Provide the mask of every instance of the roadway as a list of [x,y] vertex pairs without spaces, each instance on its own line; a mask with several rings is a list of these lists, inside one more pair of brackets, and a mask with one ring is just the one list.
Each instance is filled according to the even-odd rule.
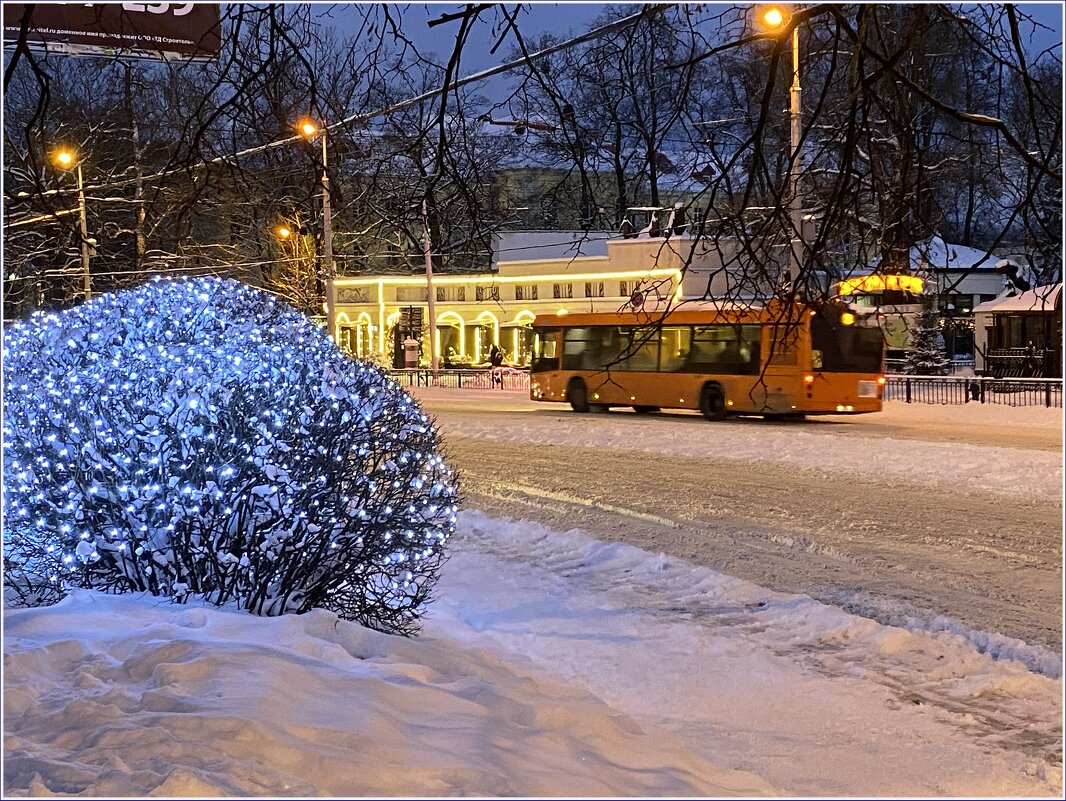
[[[417,389],[415,395],[440,426],[450,464],[459,471],[464,505],[493,515],[532,519],[558,530],[579,528],[604,541],[622,541],[652,552],[663,552],[778,591],[801,593],[889,624],[947,616],[974,630],[1001,634],[1062,653],[1062,493],[1047,489],[1049,465],[1061,464],[1062,426],[1048,410],[1020,410],[1020,423],[1010,420],[1010,410],[891,406],[881,415],[819,418],[805,423],[770,423],[755,418],[714,424],[688,412],[641,416],[625,411],[577,416],[561,405],[533,403],[517,392]],[[1000,469],[1033,470],[1045,489],[1035,494],[998,492],[979,481],[982,461]],[[747,458],[745,449],[764,440],[770,450],[785,450],[781,443],[811,443],[823,458],[810,464],[767,457]],[[977,462],[955,482],[922,480],[891,460],[915,459],[917,473],[950,472],[956,455],[960,464]],[[856,453],[872,462],[885,461],[885,469],[850,469]],[[725,450],[714,453],[716,439]]]

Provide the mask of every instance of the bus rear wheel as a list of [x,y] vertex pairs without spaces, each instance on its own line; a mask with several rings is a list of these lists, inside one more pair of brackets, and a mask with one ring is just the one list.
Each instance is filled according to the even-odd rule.
[[573,411],[581,413],[587,413],[590,409],[588,401],[588,392],[584,381],[580,379],[574,379],[567,385],[567,397]]
[[633,407],[634,411],[638,414],[646,414],[655,413],[660,411],[660,407],[655,406],[641,405],[634,405]]
[[703,387],[700,398],[700,410],[707,420],[714,421],[723,421],[726,417],[726,410],[725,397],[721,387],[717,384],[709,384]]

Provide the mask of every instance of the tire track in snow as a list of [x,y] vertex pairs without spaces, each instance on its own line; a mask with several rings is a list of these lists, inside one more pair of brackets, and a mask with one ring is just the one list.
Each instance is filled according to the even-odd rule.
[[1061,512],[1058,504],[1010,500],[962,490],[950,493],[889,478],[828,474],[764,462],[728,462],[680,456],[462,438],[457,432],[447,438],[452,463],[462,474],[462,489],[470,504],[492,514],[533,519],[558,529],[581,528],[603,540],[627,542],[653,552],[660,551],[780,591],[801,593],[885,623],[898,623],[903,616],[931,622],[944,615],[975,631],[996,633],[1061,653]]

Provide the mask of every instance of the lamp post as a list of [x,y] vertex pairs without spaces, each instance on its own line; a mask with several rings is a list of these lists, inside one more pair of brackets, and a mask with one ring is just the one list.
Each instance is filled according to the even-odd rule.
[[[790,190],[790,209],[791,223],[789,281],[796,292],[801,272],[803,240],[802,235],[802,206],[799,188],[799,178],[801,166],[802,112],[802,91],[800,81],[800,55],[798,26],[792,26],[792,66],[793,78],[790,90],[790,137],[791,153],[789,178]],[[787,13],[777,6],[771,6],[762,13],[763,23],[770,29],[778,29],[785,25],[787,18]]]
[[53,162],[62,169],[68,170],[76,166],[76,172],[81,248],[81,269],[83,284],[83,293],[86,301],[91,300],[91,283],[89,241],[87,230],[86,207],[81,163],[75,152],[64,148],[53,153]]
[[325,291],[325,299],[327,327],[331,338],[336,342],[335,327],[335,305],[334,272],[332,246],[330,191],[328,173],[326,129],[308,118],[297,123],[297,130],[301,136],[309,141],[319,137],[321,144],[322,174],[321,184],[322,190],[322,226],[323,236],[321,272]]
[[427,308],[429,332],[430,362],[431,373],[435,378],[439,369],[439,359],[437,351],[437,342],[435,303],[435,293],[433,285],[433,273],[430,232],[429,225],[427,200],[423,199],[421,208],[424,226],[423,237],[423,248],[427,288]]

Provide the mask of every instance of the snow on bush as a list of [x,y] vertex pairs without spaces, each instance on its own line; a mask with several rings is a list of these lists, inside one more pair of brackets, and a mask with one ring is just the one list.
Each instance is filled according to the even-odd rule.
[[270,615],[322,608],[386,632],[413,633],[442,563],[445,543],[455,526],[456,486],[439,452],[435,428],[410,397],[375,368],[355,362],[335,347],[323,330],[266,293],[227,279],[155,281],[136,289],[99,297],[73,310],[35,316],[4,331],[4,561],[6,598],[21,605],[49,605],[77,586],[115,593],[145,591],[180,601],[194,597]]

